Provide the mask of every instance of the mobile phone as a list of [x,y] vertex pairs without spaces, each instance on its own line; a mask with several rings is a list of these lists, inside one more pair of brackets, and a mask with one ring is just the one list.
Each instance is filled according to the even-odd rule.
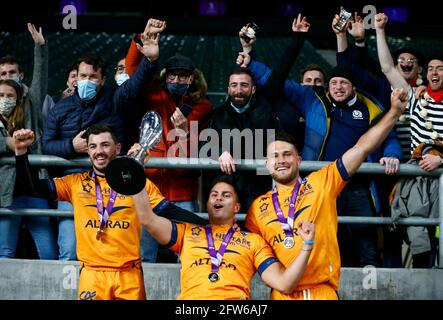
[[248,43],[250,42],[255,35],[259,28],[257,24],[253,22],[251,22],[246,25],[247,29],[246,33],[242,36],[242,40],[243,39]]
[[191,106],[187,104],[184,104],[179,108],[181,112],[182,112],[185,117],[189,117],[187,116],[192,112],[192,108]]
[[349,12],[348,12],[343,8],[342,7],[339,16],[339,20],[334,26],[335,29],[339,31],[343,31],[347,23],[351,17],[353,15]]

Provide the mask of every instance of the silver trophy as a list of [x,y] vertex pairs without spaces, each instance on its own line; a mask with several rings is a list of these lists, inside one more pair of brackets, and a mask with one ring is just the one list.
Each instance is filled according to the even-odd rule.
[[162,136],[163,130],[161,118],[157,112],[149,111],[144,116],[140,125],[140,134],[139,143],[142,148],[137,154],[128,156],[119,157],[110,162],[106,169],[105,176],[110,187],[118,193],[126,195],[133,195],[141,191],[145,186],[146,182],[146,178],[144,170],[144,160],[147,150],[157,145],[160,141]]

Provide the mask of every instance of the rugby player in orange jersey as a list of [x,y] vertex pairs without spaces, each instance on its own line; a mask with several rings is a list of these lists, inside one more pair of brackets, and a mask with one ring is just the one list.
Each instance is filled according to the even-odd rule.
[[[82,137],[88,142],[88,154],[93,167],[90,171],[68,175],[61,178],[39,180],[36,170],[29,164],[26,153],[28,147],[34,140],[34,133],[28,129],[22,129],[14,132],[13,139],[15,146],[17,169],[17,183],[23,184],[23,189],[30,193],[55,200],[70,201],[74,208],[74,219],[77,242],[77,255],[81,264],[81,268],[78,291],[78,299],[146,299],[140,254],[141,226],[136,214],[132,197],[116,193],[109,186],[104,176],[105,170],[109,163],[116,158],[120,151],[120,145],[117,140],[114,128],[108,125],[96,124],[88,128]],[[145,190],[150,195],[150,204],[158,214],[167,216],[168,218],[205,224],[205,220],[168,202],[161,194],[155,185],[147,179]]]
[[259,235],[241,231],[235,223],[235,215],[240,209],[240,205],[235,184],[231,176],[224,175],[216,178],[212,184],[207,203],[210,224],[203,227],[190,224],[178,224],[155,214],[151,208],[149,194],[144,190],[133,196],[138,216],[141,223],[160,244],[165,245],[180,255],[181,265],[180,277],[181,291],[178,299],[194,300],[201,299],[216,299],[223,300],[250,299],[250,283],[257,270],[263,281],[269,286],[285,292],[291,292],[296,285],[303,273],[314,243],[314,225],[309,222],[302,222],[299,226],[300,241],[305,242],[294,262],[285,269],[275,258],[271,249]]
[[384,140],[406,107],[407,99],[406,91],[399,89],[394,89],[391,98],[391,108],[376,125],[371,128],[357,141],[356,145],[344,153],[339,159],[325,167],[309,175],[304,179],[300,179],[299,168],[301,160],[293,138],[285,134],[276,135],[275,141],[269,144],[267,150],[267,167],[275,183],[275,188],[264,195],[257,198],[248,210],[245,225],[250,231],[260,234],[271,246],[280,262],[285,266],[290,265],[296,258],[302,244],[298,237],[293,237],[294,242],[286,240],[299,232],[296,221],[312,221],[316,226],[316,243],[304,274],[300,280],[297,287],[290,293],[279,290],[272,290],[271,299],[311,299],[332,300],[338,298],[337,294],[340,271],[340,257],[337,239],[337,231],[338,223],[336,205],[336,199],[348,180],[357,170],[369,154],[373,152]]

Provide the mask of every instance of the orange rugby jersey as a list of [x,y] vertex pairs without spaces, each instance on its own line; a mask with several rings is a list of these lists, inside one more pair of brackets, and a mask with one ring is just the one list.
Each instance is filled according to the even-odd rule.
[[[100,225],[100,221],[97,208],[95,183],[89,172],[84,172],[53,179],[57,194],[57,200],[71,202],[74,208],[74,217],[77,247],[77,258],[87,266],[105,270],[110,269],[130,267],[134,261],[140,261],[141,225],[137,217],[132,197],[118,194],[112,212],[104,229],[104,234],[100,240],[96,240],[96,234]],[[147,179],[146,184],[146,189],[149,195],[151,207],[157,209],[167,203],[156,186]],[[108,203],[111,190],[105,178],[96,176],[102,191],[104,208]]]
[[[234,234],[225,252],[218,272],[220,279],[216,282],[209,282],[208,277],[211,272],[211,265],[207,239],[204,227],[190,224],[173,224],[172,238],[169,244],[171,250],[176,252],[180,255],[181,265],[181,292],[178,298],[187,300],[200,299],[217,299],[221,300],[250,299],[250,281],[257,270],[260,274],[270,265],[276,262],[272,250],[259,235],[237,230]],[[223,238],[231,226],[227,225],[218,226],[214,225],[212,227],[215,249],[219,250]]]
[[[278,260],[287,268],[295,259],[298,255],[302,245],[302,240],[297,231],[297,223],[303,221],[312,221],[315,225],[315,242],[304,274],[295,290],[301,290],[325,283],[329,284],[334,290],[338,289],[340,270],[340,257],[337,236],[338,221],[336,207],[336,198],[344,187],[349,177],[340,159],[335,162],[307,176],[300,188],[296,203],[293,232],[295,243],[291,249],[284,248],[283,242],[285,235],[274,209],[272,201],[272,190],[264,195],[257,198],[249,208],[246,219],[245,224],[248,229],[261,235],[272,247]],[[287,218],[293,186],[286,188],[278,189],[278,198],[285,218]],[[281,299],[285,295],[274,290],[271,297],[275,299]]]

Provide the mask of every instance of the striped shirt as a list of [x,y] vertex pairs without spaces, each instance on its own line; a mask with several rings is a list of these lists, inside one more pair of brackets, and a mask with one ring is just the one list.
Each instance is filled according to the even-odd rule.
[[[420,143],[437,139],[443,140],[443,104],[435,102],[430,96],[427,100],[427,105],[423,106],[415,96],[411,89],[408,93],[410,97],[409,105],[410,111],[411,139],[411,145],[410,154]],[[426,127],[426,123],[428,123],[428,128]]]

